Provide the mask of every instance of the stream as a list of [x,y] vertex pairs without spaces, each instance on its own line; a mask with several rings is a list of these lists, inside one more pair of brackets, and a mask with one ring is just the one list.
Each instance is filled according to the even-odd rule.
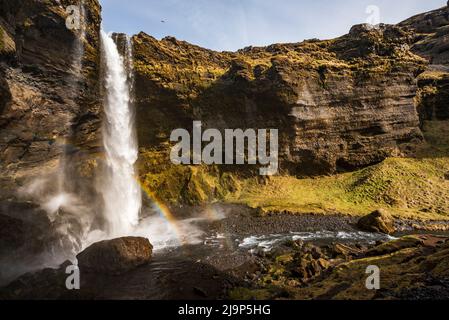
[[160,265],[162,260],[181,259],[205,263],[223,271],[236,268],[253,259],[254,255],[268,253],[280,247],[289,242],[299,240],[319,245],[337,243],[368,245],[391,240],[396,238],[388,235],[358,231],[355,227],[356,218],[333,215],[329,216],[303,215],[293,216],[289,215],[257,216],[253,209],[237,205],[218,205],[187,210],[195,213],[185,214],[175,222],[168,223],[163,217],[151,215],[140,222],[141,228],[136,235],[149,238],[155,249],[154,255]]

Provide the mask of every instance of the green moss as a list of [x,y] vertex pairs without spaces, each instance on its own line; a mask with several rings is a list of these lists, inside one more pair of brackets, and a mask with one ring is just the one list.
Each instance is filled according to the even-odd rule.
[[27,29],[33,26],[33,21],[29,18],[28,18],[24,21],[23,25],[25,29]]
[[221,171],[221,167],[209,166],[181,166],[171,165],[168,151],[154,151],[146,150],[142,152],[140,163],[141,180],[144,187],[158,199],[170,204],[186,204],[195,205],[218,201],[243,204],[255,208],[259,208],[262,213],[274,212],[330,214],[339,213],[349,215],[360,216],[379,208],[385,209],[395,216],[423,219],[449,219],[449,180],[445,179],[449,166],[449,127],[447,122],[425,123],[424,130],[428,144],[423,146],[418,158],[390,158],[379,164],[352,172],[323,177],[300,179],[290,176],[278,176],[262,181],[258,178],[243,178],[233,173]]
[[449,75],[449,73],[441,71],[425,71],[425,72],[421,74],[418,78],[419,81],[423,81],[421,80],[427,81],[431,80],[432,81],[438,81],[448,77]]
[[143,187],[150,195],[169,204],[179,204],[198,205],[224,199],[231,194],[235,194],[240,190],[239,179],[229,173],[221,173],[217,167],[199,166],[187,166],[171,164],[168,152],[162,151],[153,151],[147,150],[141,153],[139,164],[139,169],[141,173],[140,179]]
[[281,176],[273,177],[265,184],[261,185],[257,179],[248,179],[244,181],[241,192],[227,200],[249,205],[255,208],[260,208],[260,212],[315,213],[319,214],[338,213],[359,216],[379,208],[385,209],[396,216],[424,219],[449,219],[449,181],[445,178],[449,167],[449,126],[447,121],[425,123],[424,132],[428,142],[418,153],[418,158],[390,158],[379,164],[353,172],[324,177],[301,179],[289,176]]
[[[443,278],[449,276],[449,243],[443,244],[434,244],[432,239],[425,244],[427,237],[417,236],[407,236],[378,246],[350,260],[333,260],[335,267],[328,268],[316,278],[304,279],[304,274],[296,271],[305,255],[293,255],[301,259],[291,261],[287,254],[271,258],[267,263],[267,270],[262,270],[262,276],[253,283],[253,287],[249,288],[238,287],[229,291],[230,298],[237,300],[249,299],[266,300],[281,298],[298,300],[317,299],[354,300],[386,299],[395,297],[405,290],[414,289],[424,285],[429,274],[439,278]],[[382,270],[382,288],[384,295],[380,296],[375,290],[366,290],[366,274],[367,266],[377,265]],[[294,272],[285,272],[286,269]],[[305,270],[309,269],[306,265]]]
[[329,276],[322,280],[316,281],[307,287],[294,289],[294,293],[295,299],[369,300],[383,297],[376,296],[376,292],[372,290],[367,290],[365,285],[366,277],[365,270],[370,265],[375,265],[380,267],[382,272],[382,289],[384,293],[383,298],[394,297],[404,291],[416,289],[425,285],[426,279],[429,273],[438,278],[443,278],[448,276],[448,264],[449,250],[442,248],[438,248],[435,252],[421,247],[420,243],[413,243],[414,239],[409,238],[403,240],[405,248],[401,250],[400,246],[392,253],[372,257],[357,259],[341,264],[333,270]]
[[241,194],[233,200],[257,208],[261,208],[263,212],[316,213],[320,214],[337,213],[361,216],[380,207],[386,209],[396,216],[405,216],[417,218],[425,218],[444,219],[448,218],[449,208],[449,182],[443,178],[449,164],[449,158],[425,159],[411,159],[391,158],[378,165],[354,172],[325,177],[302,179],[287,176],[271,178],[266,185],[261,185],[254,179],[246,181]]
[[399,239],[384,243],[368,251],[368,255],[377,256],[391,254],[398,251],[409,248],[414,248],[423,245],[424,241],[420,238],[416,236],[406,236]]

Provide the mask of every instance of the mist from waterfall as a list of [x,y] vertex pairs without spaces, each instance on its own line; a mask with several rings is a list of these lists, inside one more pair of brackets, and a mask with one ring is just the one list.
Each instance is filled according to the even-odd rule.
[[[87,236],[94,219],[92,211],[72,188],[72,178],[70,173],[72,164],[68,155],[71,147],[70,138],[72,134],[73,115],[67,115],[67,121],[61,123],[62,129],[58,135],[53,137],[55,141],[55,145],[59,152],[59,156],[56,169],[52,172],[44,172],[25,185],[18,189],[18,193],[21,198],[39,203],[41,208],[45,210],[49,219],[60,234],[68,239],[71,244],[70,255],[74,255],[82,249],[82,243]],[[71,67],[68,71],[67,86],[68,95],[73,102],[66,110],[74,113],[79,103],[79,98],[82,94],[83,87],[80,80],[83,76],[84,59],[86,35],[86,11],[84,5],[84,0],[79,0],[80,19],[79,28],[72,30],[74,35],[71,51]],[[54,247],[53,252],[60,251]]]
[[132,39],[128,37],[122,39],[120,51],[111,35],[101,31],[102,63],[102,80],[105,90],[97,94],[104,97],[103,105],[104,109],[102,134],[103,138],[104,157],[95,158],[95,174],[87,178],[79,177],[78,159],[73,156],[75,148],[71,139],[73,132],[73,115],[84,106],[82,98],[88,82],[84,82],[86,31],[85,23],[86,13],[81,0],[80,5],[81,19],[81,28],[74,31],[74,35],[66,81],[67,85],[67,95],[73,102],[67,104],[67,121],[62,121],[60,130],[55,134],[53,147],[58,150],[58,158],[53,159],[51,166],[39,172],[17,190],[17,195],[20,200],[38,205],[35,210],[37,214],[45,213],[48,220],[48,234],[52,237],[46,249],[36,254],[22,255],[8,261],[8,269],[1,269],[2,276],[12,279],[21,274],[46,267],[57,268],[64,260],[74,260],[78,253],[96,242],[124,236],[137,236],[149,238],[156,250],[179,246],[183,244],[196,244],[201,243],[202,232],[196,224],[198,220],[192,219],[174,221],[168,220],[157,206],[149,207],[140,215],[142,204],[142,194],[134,166],[138,158],[138,150],[137,137],[135,132],[132,93],[134,84]]
[[[20,274],[45,267],[58,267],[62,261],[73,259],[75,255],[83,249],[95,220],[94,211],[73,186],[73,178],[70,172],[74,164],[70,156],[71,148],[71,137],[73,133],[73,115],[79,106],[79,99],[82,95],[83,89],[82,79],[83,75],[86,33],[86,11],[84,5],[84,0],[80,0],[78,5],[80,12],[80,28],[72,31],[74,36],[68,63],[67,76],[65,80],[66,84],[67,96],[71,101],[64,106],[66,113],[65,121],[60,121],[60,127],[53,135],[53,147],[58,156],[47,169],[41,170],[17,189],[17,196],[19,200],[39,205],[39,210],[43,210],[47,216],[50,228],[47,233],[52,235],[54,241],[49,242],[45,251],[37,250],[35,254],[22,254],[18,255],[12,254],[8,261],[8,267],[0,271],[2,277],[12,279]],[[37,217],[43,212],[37,210],[27,218],[41,220]]]
[[112,37],[102,30],[101,35],[105,64],[105,77],[106,99],[104,106],[105,118],[103,128],[103,141],[105,152],[105,170],[103,184],[100,191],[104,201],[104,215],[107,225],[107,237],[117,237],[130,235],[138,224],[142,201],[142,197],[134,166],[138,158],[138,149],[137,140],[134,128],[134,119],[130,96],[130,79],[126,66],[130,64],[131,54],[120,55],[118,48]]

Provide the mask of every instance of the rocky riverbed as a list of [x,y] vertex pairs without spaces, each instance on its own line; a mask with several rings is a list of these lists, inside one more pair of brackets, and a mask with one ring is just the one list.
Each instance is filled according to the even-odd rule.
[[[193,220],[195,225],[202,230],[201,243],[191,244],[155,250],[146,239],[137,237],[113,240],[94,244],[77,256],[81,274],[81,290],[70,291],[64,286],[67,278],[66,269],[72,263],[67,261],[58,268],[29,273],[20,277],[0,290],[2,299],[245,299],[381,299],[448,298],[449,260],[448,237],[442,232],[438,235],[403,235],[404,231],[390,235],[359,230],[357,219],[340,216],[258,216],[254,210],[239,206],[221,207],[223,215],[221,219],[211,220],[198,218]],[[365,286],[367,266],[378,265],[382,273],[381,290],[368,290]],[[395,221],[394,226],[404,225]]]

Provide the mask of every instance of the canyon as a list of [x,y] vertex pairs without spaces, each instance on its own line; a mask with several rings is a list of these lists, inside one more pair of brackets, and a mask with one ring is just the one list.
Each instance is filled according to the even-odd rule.
[[[328,174],[355,169],[378,163],[390,156],[413,156],[424,138],[421,130],[422,120],[447,120],[445,105],[447,60],[445,52],[446,41],[447,7],[412,18],[396,26],[382,25],[373,29],[364,25],[354,26],[346,36],[326,41],[310,40],[294,44],[276,44],[265,48],[249,47],[236,52],[213,52],[170,37],[158,41],[143,32],[132,37],[135,74],[134,90],[140,159],[144,161],[145,153],[166,151],[171,130],[178,128],[191,128],[192,121],[202,121],[205,128],[280,128],[280,169],[282,173],[298,176]],[[87,24],[81,75],[71,74],[76,34],[65,28],[64,1],[46,4],[30,1],[21,6],[3,2],[2,7],[2,125],[2,199],[13,196],[17,186],[36,174],[36,168],[53,167],[59,156],[58,139],[68,139],[70,154],[81,168],[73,168],[78,177],[88,176],[100,151],[101,118],[100,75],[101,70],[99,44],[101,16],[99,3],[93,0],[85,2]],[[139,174],[144,177],[146,173],[143,165]]]
[[[0,5],[0,259],[2,266],[0,284],[43,265],[58,267],[63,260],[74,256],[91,244],[86,238],[90,232],[107,229],[116,237],[128,235],[156,209],[182,236],[193,230],[190,212],[203,211],[213,226],[221,217],[215,204],[231,205],[226,219],[267,218],[281,216],[286,222],[302,214],[330,216],[345,224],[379,208],[392,212],[396,224],[408,230],[447,230],[449,207],[449,108],[449,8],[445,7],[415,16],[396,25],[355,25],[346,35],[330,40],[311,39],[298,43],[275,44],[265,47],[248,47],[235,52],[216,52],[170,37],[159,40],[143,32],[130,37],[119,33],[107,35],[101,31],[101,6],[97,0],[83,0],[83,30],[66,29],[67,7],[73,3],[69,0],[25,1],[3,1]],[[279,175],[272,177],[259,177],[259,166],[178,165],[170,161],[171,133],[180,127],[195,135],[191,124],[201,120],[203,130],[215,129],[224,136],[226,129],[279,130]],[[417,260],[423,255],[444,269],[445,265],[439,259],[446,254],[447,242],[431,238],[415,242],[407,248]],[[175,259],[175,266],[196,272],[198,268],[218,277],[221,286],[211,288],[216,297],[222,297],[221,287],[233,282],[240,271],[236,267],[231,276],[216,270],[206,263],[199,265]],[[345,262],[369,255],[370,246],[343,254]],[[112,69],[128,80],[121,88],[111,88]],[[298,298],[323,296],[321,291],[294,290],[291,295]],[[240,288],[234,290],[234,297],[253,296],[255,292]],[[123,135],[119,146],[111,142],[111,134]],[[289,281],[285,267],[292,261],[290,256],[288,262],[277,261]],[[114,61],[105,60],[105,48],[115,57]],[[147,278],[150,283],[165,281],[166,274],[156,280]],[[406,252],[398,251],[404,261],[411,257]],[[421,263],[419,273],[426,273],[427,264]],[[304,254],[302,244],[293,249]],[[131,65],[120,65],[121,57]],[[271,297],[278,293],[262,290]],[[160,276],[159,270],[145,270]],[[88,295],[99,294],[94,287]],[[114,117],[114,112],[120,109],[120,117]],[[233,222],[234,229],[239,229],[239,223]],[[263,267],[258,273],[267,276]],[[434,274],[446,276],[444,271]]]

